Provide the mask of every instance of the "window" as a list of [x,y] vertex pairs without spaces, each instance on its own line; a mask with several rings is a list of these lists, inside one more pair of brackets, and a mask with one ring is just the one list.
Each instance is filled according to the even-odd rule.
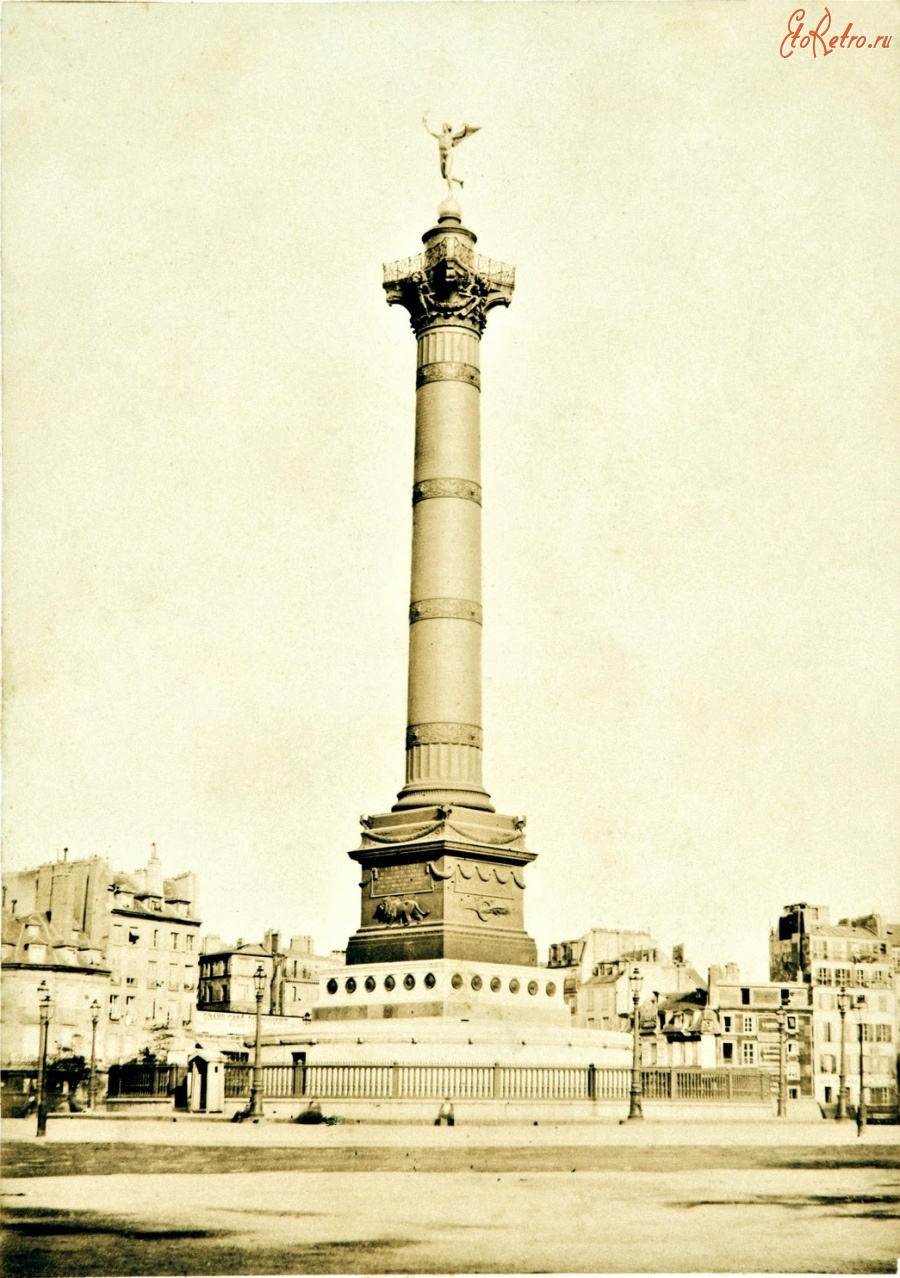
[[786,1055],[789,1057],[798,1055],[798,1045],[796,1040],[788,1040],[786,1043]]
[[831,1102],[832,1096],[832,1088],[828,1086],[824,1087],[824,1102],[827,1104]]
[[126,986],[134,986],[138,983],[136,977],[132,975],[128,975],[125,980]]
[[177,931],[170,932],[171,947],[174,951],[178,949],[178,939],[179,935]]
[[786,1019],[787,1030],[791,1032],[796,1032],[798,1023],[796,1015],[788,1015]]
[[160,934],[159,929],[154,929],[152,936],[152,944],[154,948],[159,948],[159,938]]
[[892,1025],[882,1023],[876,1024],[862,1023],[863,1041],[868,1042],[890,1042],[892,1039]]
[[729,1064],[733,1063],[734,1055],[734,1044],[731,1042],[722,1042],[722,1056],[724,1064]]
[[821,1028],[822,1031],[821,1038],[823,1042],[832,1042],[832,1026],[830,1021],[823,1021]]
[[186,965],[183,972],[184,987],[187,991],[193,989],[194,985],[194,980],[195,970],[193,965]]
[[123,940],[124,933],[123,924],[114,924],[112,930],[112,938],[114,943],[121,944]]
[[817,984],[824,986],[832,985],[833,981],[833,974],[832,969],[825,967],[818,967],[816,975],[816,980]]
[[119,994],[111,994],[109,997],[109,1019],[112,1021],[118,1021],[120,1016],[119,1005]]
[[854,971],[850,968],[839,967],[834,969],[834,984],[838,986],[847,986],[851,985]]
[[743,1034],[750,1034],[754,1033],[754,1018],[750,1015],[744,1015],[742,1019]]
[[169,967],[169,990],[176,990],[178,987],[178,976],[179,970],[177,964],[171,964]]
[[723,1028],[723,1032],[728,1033],[732,1033],[732,1027],[733,1017],[730,1015],[726,1015],[722,1017]]
[[147,982],[148,988],[156,988],[157,976],[157,963],[152,961],[148,963],[147,970]]
[[834,1055],[829,1053],[823,1053],[820,1057],[820,1072],[826,1074],[833,1074],[837,1072],[836,1067],[836,1059]]
[[756,1064],[756,1043],[751,1041],[750,1042],[744,1041],[741,1046],[742,1049],[741,1054],[742,1065],[747,1066],[752,1066]]
[[741,988],[741,1001],[742,1005],[750,1005],[750,992],[749,988]]
[[799,1099],[799,1088],[794,1086],[788,1088],[789,1095],[789,1099],[794,1100]]
[[129,944],[135,945],[139,943],[140,936],[138,931],[130,929],[128,935]]
[[192,933],[185,935],[185,949],[188,951],[193,951],[194,947],[194,935]]

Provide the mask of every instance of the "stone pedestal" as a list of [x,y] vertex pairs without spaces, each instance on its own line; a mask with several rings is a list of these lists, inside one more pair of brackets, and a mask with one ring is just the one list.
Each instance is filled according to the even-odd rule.
[[362,909],[360,930],[348,941],[347,964],[427,959],[471,959],[504,964],[534,964],[537,960],[535,943],[524,930],[524,866],[535,857],[524,847],[524,820],[467,808],[453,806],[405,810],[364,818],[362,846],[350,855],[361,864]]

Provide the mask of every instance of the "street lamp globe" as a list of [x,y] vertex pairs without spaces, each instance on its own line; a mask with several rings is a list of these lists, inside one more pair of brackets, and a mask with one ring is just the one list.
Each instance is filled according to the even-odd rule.
[[264,991],[266,980],[266,975],[263,967],[260,963],[255,972],[253,978],[257,999],[261,999]]
[[101,1008],[98,1000],[94,999],[90,1006],[92,1024],[96,1025],[99,1019]]
[[629,977],[629,988],[633,1002],[639,999],[643,980],[639,967],[635,967],[632,971]]

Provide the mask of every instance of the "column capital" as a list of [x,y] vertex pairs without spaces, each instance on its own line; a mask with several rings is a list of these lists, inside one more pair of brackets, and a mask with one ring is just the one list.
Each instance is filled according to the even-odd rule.
[[515,280],[515,267],[486,258],[473,250],[474,236],[464,227],[451,225],[436,227],[424,237],[426,247],[421,254],[384,265],[384,287],[389,305],[400,304],[408,310],[412,327],[417,336],[430,327],[440,325],[460,325],[480,335],[484,329],[488,311],[497,305],[510,306]]

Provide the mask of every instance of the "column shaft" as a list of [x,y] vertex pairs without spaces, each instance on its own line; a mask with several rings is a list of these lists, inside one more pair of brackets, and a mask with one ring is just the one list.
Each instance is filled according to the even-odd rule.
[[481,507],[479,335],[467,327],[445,324],[432,326],[418,336],[415,466],[414,470],[406,781],[398,807],[449,801],[490,809],[490,800],[482,787],[481,658]]

